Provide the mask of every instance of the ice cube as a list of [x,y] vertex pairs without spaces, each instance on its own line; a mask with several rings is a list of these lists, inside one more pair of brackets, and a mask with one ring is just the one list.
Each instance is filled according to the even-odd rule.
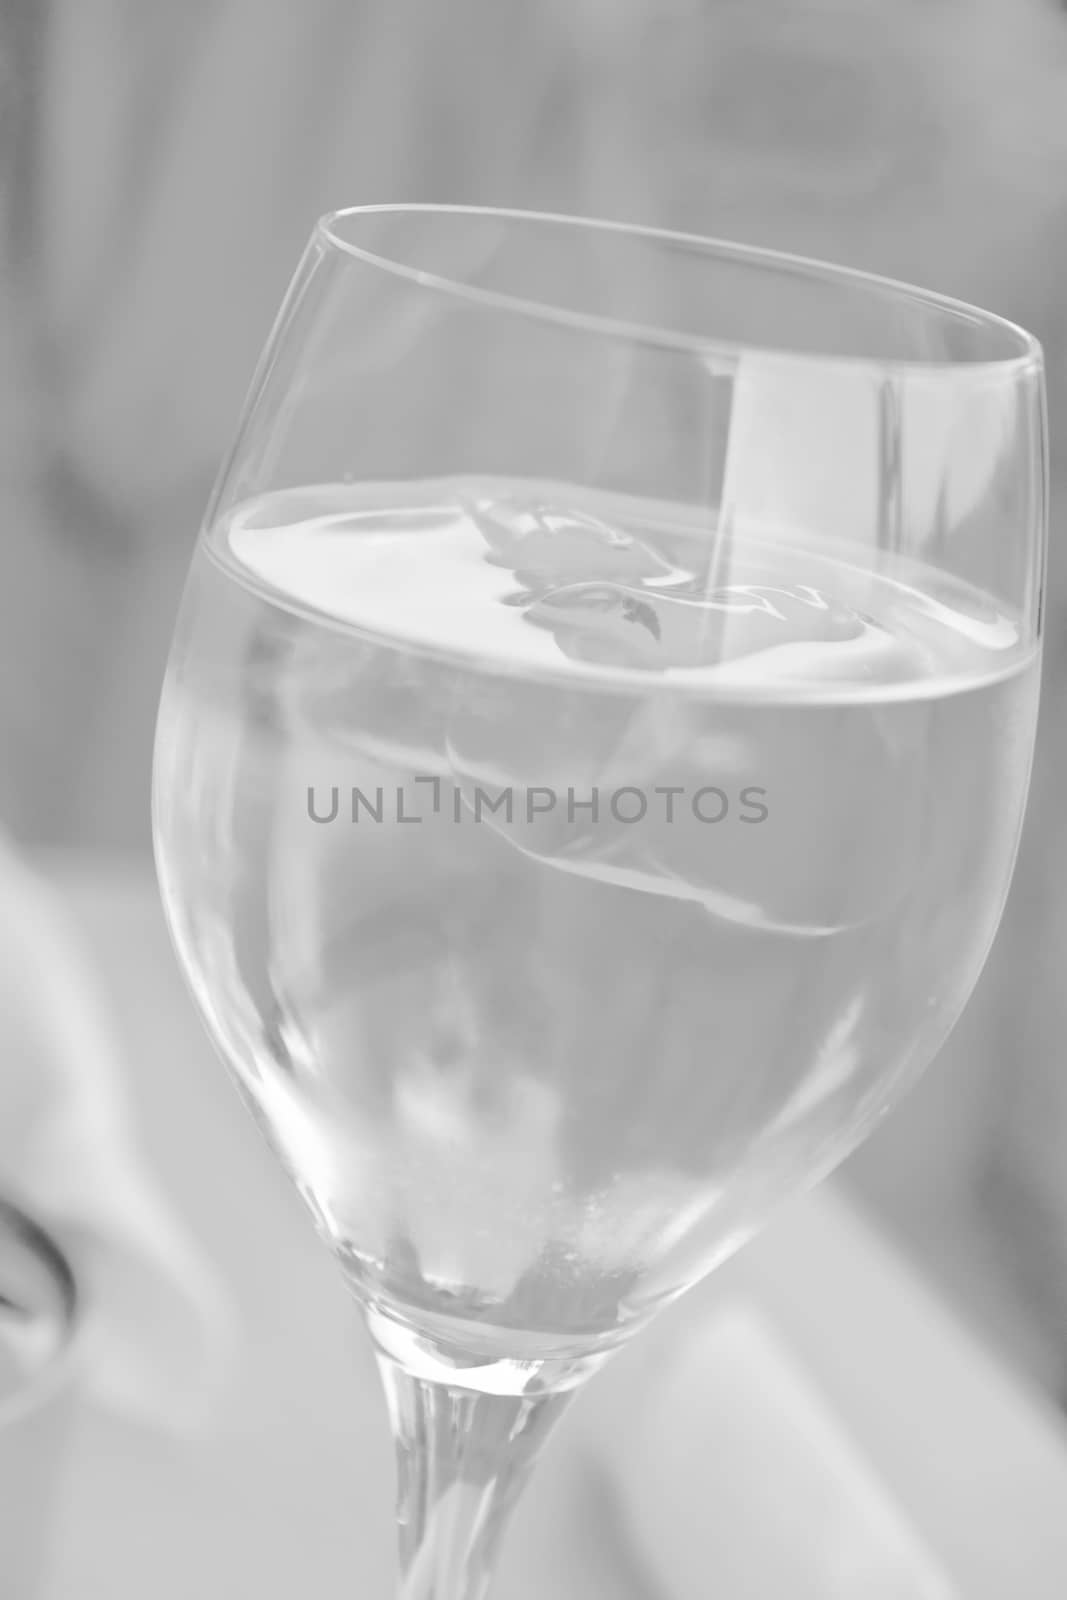
[[392,767],[399,773],[441,774],[448,769],[444,756],[445,730],[456,670],[436,660],[322,630],[306,644],[305,657],[291,675],[295,684],[286,713],[291,737],[311,731],[324,750],[332,755],[336,770],[349,761]]
[[709,570],[730,582],[711,582],[671,566],[644,544],[588,516],[515,502],[484,500],[477,508],[492,560],[509,566],[528,586],[510,598],[529,626],[550,634],[564,659],[628,673],[625,679],[496,683],[467,691],[450,716],[446,747],[457,784],[477,815],[523,854],[608,883],[698,902],[720,920],[763,929],[818,936],[880,916],[906,888],[921,808],[923,718],[864,698],[865,688],[921,679],[931,671],[930,652],[912,630],[897,626],[872,573],[816,548],[737,540]]
[[[931,736],[928,703],[921,698],[898,701],[753,699],[730,700],[683,695],[664,686],[643,695],[564,691],[545,684],[503,688],[497,715],[454,719],[449,748],[458,780],[482,820],[526,856],[608,883],[699,902],[718,919],[768,930],[819,936],[881,916],[906,892],[915,863],[924,802],[925,742]],[[497,810],[479,804],[479,790],[498,797]]]
[[839,645],[863,639],[870,627],[857,612],[832,602],[811,585],[783,588],[759,585],[735,585],[704,592],[694,579],[665,590],[611,582],[577,583],[555,588],[531,600],[526,610],[527,621],[551,631],[564,654],[574,660],[653,671],[705,668],[789,645]]
[[591,514],[509,496],[477,497],[468,507],[469,515],[488,545],[487,561],[511,569],[520,583],[533,591],[567,582],[609,579],[625,583],[664,581],[683,575],[641,541]]
[[452,710],[446,743],[453,776],[474,824],[495,830],[525,853],[556,855],[585,848],[593,840],[604,842],[592,802],[634,715],[634,695],[605,686],[569,684],[504,677],[482,684],[471,682]]
[[[923,745],[930,732],[923,704],[771,704],[709,705],[690,708],[690,735],[656,781],[682,788],[670,823],[658,816],[642,842],[646,867],[688,894],[699,897],[713,916],[759,928],[815,935],[827,934],[883,916],[907,890],[914,869],[923,804]],[[743,768],[737,766],[737,751],[744,747]]]

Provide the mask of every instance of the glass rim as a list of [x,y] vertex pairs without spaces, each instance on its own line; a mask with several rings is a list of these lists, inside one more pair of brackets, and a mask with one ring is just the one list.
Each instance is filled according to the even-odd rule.
[[[744,355],[764,363],[875,370],[902,376],[936,377],[957,382],[975,380],[1009,382],[1044,373],[1041,341],[1018,323],[974,304],[888,276],[776,249],[652,226],[571,214],[476,205],[390,202],[343,207],[324,213],[316,221],[312,239],[390,275],[462,301],[593,336],[601,336],[670,352],[736,361]],[[698,251],[712,257],[868,291],[941,314],[946,319],[1001,334],[1017,347],[1013,353],[974,360],[931,360],[819,352],[818,348],[791,350],[678,331],[574,309],[562,304],[486,289],[364,247],[343,236],[340,226],[349,219],[390,215],[433,215],[537,223],[626,235],[634,239]]]
[[0,1225],[13,1231],[22,1245],[34,1256],[57,1290],[61,1319],[55,1347],[32,1373],[14,1386],[6,1396],[0,1396],[0,1432],[37,1410],[65,1387],[73,1372],[79,1354],[82,1302],[74,1273],[63,1251],[47,1231],[8,1199],[0,1196]]

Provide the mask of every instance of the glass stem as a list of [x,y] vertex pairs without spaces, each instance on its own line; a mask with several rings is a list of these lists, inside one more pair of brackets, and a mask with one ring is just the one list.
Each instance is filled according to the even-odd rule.
[[397,1517],[400,1566],[399,1600],[483,1600],[490,1585],[501,1533],[543,1443],[574,1390],[518,1394],[486,1393],[415,1375],[379,1349],[378,1358],[394,1433],[397,1465]]

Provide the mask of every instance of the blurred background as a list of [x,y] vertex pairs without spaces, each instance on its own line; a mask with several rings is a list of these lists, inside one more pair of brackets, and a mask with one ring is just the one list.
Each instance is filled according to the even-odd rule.
[[[0,823],[29,853],[67,850],[147,860],[149,768],[154,715],[173,617],[201,513],[278,303],[317,214],[338,206],[394,200],[462,202],[576,212],[723,236],[842,261],[980,302],[1032,328],[1047,346],[1056,478],[1063,471],[1067,333],[1067,15],[1062,0],[462,0],[70,0],[0,0],[0,486],[4,558],[0,582]],[[978,993],[938,1067],[844,1175],[991,1342],[1067,1404],[1067,1013],[1067,896],[1067,739],[1059,701],[1067,681],[1067,574],[1055,499],[1044,718],[1022,860],[1002,933]]]

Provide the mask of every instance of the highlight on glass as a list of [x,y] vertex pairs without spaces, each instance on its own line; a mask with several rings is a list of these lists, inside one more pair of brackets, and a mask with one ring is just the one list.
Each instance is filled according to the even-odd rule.
[[974,988],[1002,912],[1023,818],[1037,713],[1046,515],[1044,388],[1040,347],[1021,329],[969,306],[850,271],[728,244],[578,219],[412,205],[339,211],[318,223],[270,338],[193,557],[159,712],[153,818],[161,889],[177,952],[210,1034],[361,1305],[377,1353],[397,1444],[400,1590],[406,1600],[477,1600],[486,1593],[508,1509],[566,1401],[622,1343],[852,1150],[935,1055]]

